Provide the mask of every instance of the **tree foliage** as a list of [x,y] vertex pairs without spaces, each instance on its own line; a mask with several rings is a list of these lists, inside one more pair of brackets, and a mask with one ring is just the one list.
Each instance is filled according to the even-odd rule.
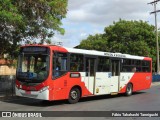
[[56,31],[61,32],[59,33],[64,34],[64,29],[60,27],[62,25],[61,20],[66,17],[65,16],[67,12],[66,7],[67,9],[67,4],[68,0],[0,0],[0,52],[0,56],[7,52],[15,50],[15,49],[19,43],[20,42],[22,41],[26,43],[32,43],[36,40],[34,39],[39,39],[40,43],[49,42],[50,42],[49,38],[53,36]]
[[154,30],[154,26],[150,25],[146,22],[140,21],[133,21],[119,20],[118,22],[114,22],[113,25],[111,25],[107,27],[105,27],[104,32],[105,33],[96,35],[98,34],[92,36],[90,35],[87,39],[83,40],[82,41],[79,46],[79,48],[88,49],[92,49],[104,51],[113,52],[120,52],[120,53],[136,55],[143,56],[147,56],[152,57],[154,62],[156,61],[156,43]]
[[102,34],[95,34],[97,35],[92,36],[94,35],[89,35],[87,39],[86,40],[82,40],[81,44],[78,46],[78,48],[85,49],[93,50],[106,51],[108,50],[108,47],[105,45],[109,44],[107,42],[109,41],[105,40],[104,39],[104,38]]

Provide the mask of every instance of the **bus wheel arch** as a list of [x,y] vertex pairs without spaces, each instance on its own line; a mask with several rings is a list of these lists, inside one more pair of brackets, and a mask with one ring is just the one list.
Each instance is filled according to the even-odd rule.
[[77,86],[74,86],[70,89],[68,97],[68,102],[71,104],[77,103],[81,97],[82,95],[82,90],[80,86],[76,85]]
[[127,96],[131,96],[133,92],[133,84],[131,82],[127,84],[125,94]]

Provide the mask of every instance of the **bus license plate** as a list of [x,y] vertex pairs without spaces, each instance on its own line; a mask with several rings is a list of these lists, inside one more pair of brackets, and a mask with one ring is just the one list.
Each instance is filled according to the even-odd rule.
[[25,91],[26,94],[31,94],[31,91]]

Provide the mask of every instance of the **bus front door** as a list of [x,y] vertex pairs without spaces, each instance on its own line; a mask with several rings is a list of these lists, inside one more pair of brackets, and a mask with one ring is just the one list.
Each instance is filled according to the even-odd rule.
[[95,66],[96,62],[96,58],[88,58],[88,56],[85,60],[85,72],[86,70],[85,77],[85,81],[84,81],[86,86],[89,91],[89,92],[93,94],[94,92],[95,77],[95,68],[96,70]]
[[114,93],[115,91],[115,93],[119,92],[119,86],[120,72],[120,60],[111,60],[111,69],[112,75],[110,79],[110,93]]

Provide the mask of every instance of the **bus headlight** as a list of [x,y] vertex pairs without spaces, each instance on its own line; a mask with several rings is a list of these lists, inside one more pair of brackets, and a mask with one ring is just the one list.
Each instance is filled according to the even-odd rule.
[[40,91],[42,93],[44,91],[49,89],[49,86],[45,86],[47,87],[43,87]]

